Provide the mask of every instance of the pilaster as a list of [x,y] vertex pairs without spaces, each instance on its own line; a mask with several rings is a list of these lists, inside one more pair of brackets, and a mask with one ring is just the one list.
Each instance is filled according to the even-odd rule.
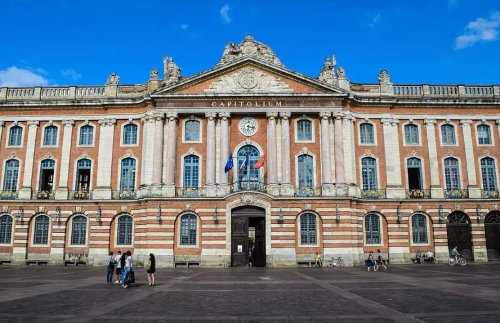
[[472,137],[471,128],[472,120],[461,120],[460,124],[462,128],[466,161],[467,177],[469,198],[481,198],[481,191],[477,185],[476,172],[476,166],[474,156]]
[[426,128],[427,142],[429,158],[430,169],[431,183],[431,198],[444,198],[444,191],[440,184],[439,168],[436,143],[435,128],[436,120],[432,119],[425,119],[424,122]]
[[215,178],[216,166],[215,160],[216,150],[216,134],[215,119],[218,113],[214,112],[207,112],[205,115],[207,119],[207,135],[206,140],[207,144],[206,155],[206,173],[205,188],[205,192],[207,196],[216,196]]
[[159,185],[162,183],[162,179],[163,141],[164,140],[163,133],[164,114],[158,112],[153,114],[155,124],[154,125],[154,139],[153,166],[152,185]]
[[28,137],[26,146],[26,150],[23,181],[22,187],[19,192],[19,199],[31,199],[32,186],[31,188],[33,167],[34,155],[36,143],[37,129],[38,131],[39,121],[28,121],[29,130],[28,131]]
[[272,195],[276,196],[279,195],[279,186],[277,180],[277,156],[276,152],[277,148],[276,141],[276,118],[279,114],[276,112],[267,112],[266,115],[268,119],[267,128],[267,141],[268,145],[267,149],[268,163],[268,181],[267,192]]
[[166,178],[164,182],[166,190],[166,195],[171,197],[175,196],[175,182],[176,160],[176,155],[177,133],[177,120],[178,116],[177,112],[167,112],[166,116],[168,121],[167,132],[167,137],[168,145],[167,143],[166,166]]
[[280,190],[280,194],[283,196],[293,196],[294,190],[291,183],[290,168],[290,119],[291,113],[288,111],[280,111],[281,123],[281,168],[282,178]]
[[67,199],[69,191],[68,184],[69,171],[70,163],[70,156],[72,144],[72,135],[74,123],[74,120],[63,120],[62,122],[64,126],[63,140],[62,144],[61,161],[60,171],[59,184],[58,188],[55,193],[55,199],[60,200]]
[[100,130],[98,155],[97,176],[96,186],[93,192],[93,199],[111,199],[111,173],[113,152],[114,134],[114,127],[116,123],[116,119],[106,118],[105,119],[99,120]]
[[[332,182],[331,165],[330,141],[329,130],[329,120],[331,116],[331,112],[327,111],[323,112],[320,112],[320,148],[321,170],[321,176],[322,196],[335,196],[335,190],[334,186]],[[335,153],[337,152],[335,149]]]
[[405,198],[406,196],[405,191],[402,186],[401,169],[400,154],[399,143],[398,120],[391,118],[385,118],[381,120],[383,125],[384,146],[386,167],[386,178],[387,182],[386,191],[387,198]]
[[229,157],[229,135],[230,133],[229,128],[229,124],[230,112],[219,112],[220,124],[220,159],[219,176],[220,182],[218,193],[221,197],[229,194],[230,190],[228,175],[225,171],[225,166],[227,161]]

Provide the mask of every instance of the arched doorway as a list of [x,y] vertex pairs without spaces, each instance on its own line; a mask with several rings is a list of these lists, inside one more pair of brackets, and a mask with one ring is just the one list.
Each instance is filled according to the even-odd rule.
[[265,210],[257,207],[247,206],[236,208],[232,210],[231,229],[231,263],[232,267],[245,266],[249,265],[249,251],[252,251],[252,261],[254,266],[261,267],[266,267],[266,243],[265,214]]
[[459,211],[455,211],[450,214],[447,219],[447,230],[448,244],[449,250],[457,246],[459,251],[460,251],[465,259],[469,260],[473,260],[472,244],[471,237],[471,228],[470,219],[466,213]]
[[488,261],[496,261],[500,260],[500,211],[493,211],[488,213],[485,219],[485,228],[486,244]]
[[256,164],[260,157],[260,152],[255,146],[251,145],[246,145],[239,149],[237,155],[238,189],[249,189],[251,190],[260,188],[260,168],[254,168],[255,162]]

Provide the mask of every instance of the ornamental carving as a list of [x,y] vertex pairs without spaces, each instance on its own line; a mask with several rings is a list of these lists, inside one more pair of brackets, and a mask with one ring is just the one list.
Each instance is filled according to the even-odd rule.
[[222,76],[218,80],[211,84],[210,88],[205,90],[205,93],[281,93],[291,93],[294,91],[287,86],[280,78],[266,74],[253,68],[246,68],[236,73]]
[[254,194],[246,193],[244,194],[242,194],[240,198],[241,202],[242,203],[246,205],[252,205],[256,202],[257,198]]
[[283,66],[280,61],[268,45],[255,41],[251,35],[247,35],[243,41],[240,44],[236,45],[233,42],[226,44],[222,57],[216,65],[221,65],[228,64],[232,62],[240,59],[244,57],[252,57],[266,62],[267,63],[279,66]]
[[387,84],[392,84],[391,81],[390,76],[386,70],[384,69],[379,73],[378,78],[378,80],[380,84],[384,84],[389,85]]
[[119,83],[120,78],[116,73],[112,73],[112,74],[108,76],[107,80],[106,85],[113,85],[117,86]]
[[334,72],[334,69],[336,65],[336,60],[335,55],[332,55],[332,61],[330,61],[330,57],[326,57],[324,63],[322,70],[321,70],[318,78],[319,80],[328,84],[337,84],[337,79]]

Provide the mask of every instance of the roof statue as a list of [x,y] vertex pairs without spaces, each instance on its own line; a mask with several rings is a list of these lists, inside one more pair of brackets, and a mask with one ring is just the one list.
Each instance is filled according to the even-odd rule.
[[168,58],[170,57],[165,56],[163,60],[164,66],[164,83],[168,85],[171,84],[176,83],[180,80],[180,76],[181,70],[173,60],[173,57]]
[[158,69],[155,68],[151,70],[149,75],[150,75],[149,81],[150,80],[156,80],[160,79],[158,77]]
[[329,57],[325,57],[324,65],[319,75],[319,80],[328,84],[336,84],[337,82],[336,75],[335,77],[334,69],[336,65],[336,60],[335,55],[332,55],[332,60],[331,62]]
[[283,66],[283,65],[268,45],[255,41],[251,35],[247,35],[243,41],[240,44],[236,45],[232,42],[226,44],[223,54],[217,65],[221,65],[230,63],[243,57],[253,57],[266,62],[274,65]]
[[119,83],[120,77],[115,73],[113,73],[109,75],[107,79],[106,85],[118,85]]
[[380,84],[391,84],[390,76],[386,70],[384,69],[382,69],[378,76],[378,80]]

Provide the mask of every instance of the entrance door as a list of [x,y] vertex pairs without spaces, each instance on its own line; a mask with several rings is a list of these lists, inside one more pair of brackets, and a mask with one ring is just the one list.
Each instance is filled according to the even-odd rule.
[[500,211],[491,211],[485,218],[485,230],[486,242],[488,261],[496,261],[500,260]]
[[263,209],[252,207],[242,207],[232,210],[231,255],[231,262],[232,266],[247,266],[249,263],[249,250],[252,250],[253,266],[265,267],[266,263],[265,224],[265,213]]
[[458,247],[459,253],[460,251],[465,259],[469,260],[473,260],[470,219],[464,212],[459,211],[455,211],[448,216],[447,223],[447,229],[448,245],[450,250],[456,246]]

